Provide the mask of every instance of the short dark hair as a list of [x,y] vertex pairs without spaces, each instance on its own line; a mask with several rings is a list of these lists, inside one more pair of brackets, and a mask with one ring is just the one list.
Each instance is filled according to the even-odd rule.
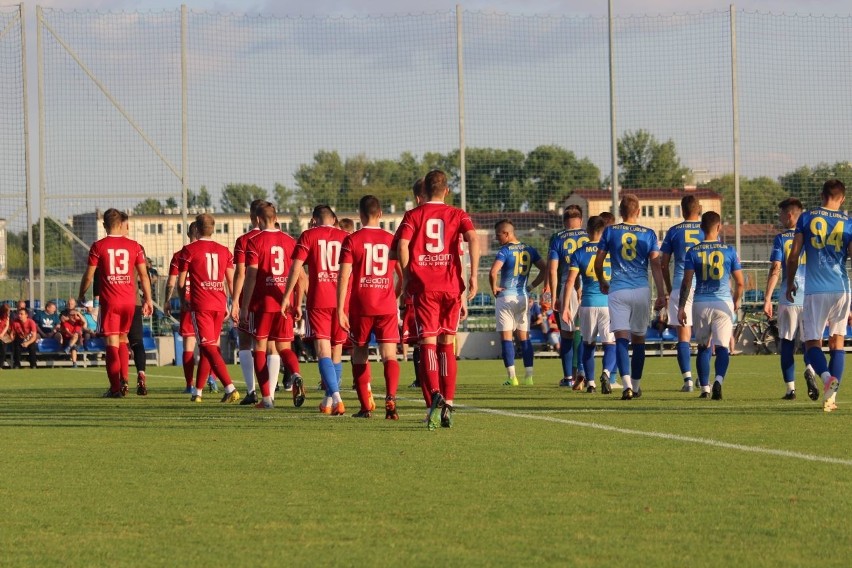
[[251,203],[249,208],[250,216],[257,217],[259,208],[267,202],[265,199],[254,199]]
[[321,204],[316,206],[315,206],[312,212],[312,218],[321,221],[337,221],[337,216],[329,205],[325,204]]
[[637,214],[639,211],[639,198],[634,194],[624,194],[619,205],[619,214],[624,218]]
[[364,195],[359,201],[359,213],[365,217],[370,218],[374,217],[381,212],[381,202],[375,195]]
[[607,225],[611,225],[615,223],[616,219],[614,215],[611,212],[607,211],[603,211],[605,212],[601,212],[599,216],[604,220],[606,226]]
[[209,237],[213,234],[215,226],[215,221],[212,215],[205,213],[196,216],[195,223],[199,235],[203,237]]
[[106,228],[113,228],[117,227],[121,224],[122,220],[122,215],[120,211],[114,208],[108,208],[103,214],[103,223]]
[[681,205],[682,215],[685,217],[693,215],[699,213],[701,208],[699,200],[693,195],[685,195],[681,200]]
[[426,197],[431,198],[442,196],[443,192],[448,189],[447,175],[443,171],[439,170],[432,170],[424,177],[424,193]]
[[708,211],[703,213],[701,219],[701,229],[706,233],[713,227],[716,225],[721,224],[721,217],[717,212],[713,211]]
[[412,187],[412,191],[415,198],[425,198],[429,196],[425,195],[424,186],[425,178],[421,177],[415,181]]
[[798,198],[794,197],[790,197],[778,203],[778,208],[786,212],[792,209],[796,209],[800,210],[800,211],[804,209],[802,202]]
[[588,234],[591,235],[600,231],[604,229],[606,225],[606,221],[600,216],[591,216],[587,221],[587,227],[586,229]]
[[272,222],[276,215],[276,210],[273,204],[269,202],[263,201],[256,209],[255,214],[258,220],[264,220],[268,227],[269,223]]
[[198,228],[196,222],[197,221],[192,221],[192,222],[188,224],[187,231],[187,236],[191,237],[193,233],[197,233],[198,232]]
[[826,181],[823,185],[821,195],[825,198],[830,198],[845,197],[845,193],[846,189],[844,184],[840,179],[833,178]]
[[563,221],[570,219],[582,218],[582,211],[581,207],[575,204],[571,204],[566,207],[563,213]]
[[513,221],[508,218],[503,218],[496,222],[494,226],[495,232],[500,226],[505,225],[509,225],[513,228],[511,229],[514,230],[514,225]]

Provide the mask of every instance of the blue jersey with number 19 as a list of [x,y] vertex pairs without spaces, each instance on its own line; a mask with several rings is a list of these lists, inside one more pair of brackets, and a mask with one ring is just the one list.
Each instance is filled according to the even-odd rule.
[[495,258],[503,263],[500,272],[499,287],[504,289],[500,294],[503,298],[523,296],[527,295],[526,288],[530,270],[541,258],[536,249],[523,243],[511,243],[501,247]]
[[598,249],[609,253],[612,267],[612,276],[610,286],[610,291],[616,291],[624,289],[649,288],[648,265],[651,254],[659,251],[659,242],[656,234],[652,229],[635,224],[619,223],[614,225],[606,227],[599,244]]
[[684,261],[686,254],[689,249],[704,240],[704,234],[700,227],[700,221],[685,221],[671,227],[666,233],[661,246],[661,253],[671,255],[674,259],[674,277],[672,281],[672,287],[674,291],[679,289],[683,278],[684,270]]
[[786,263],[792,246],[795,230],[791,229],[778,234],[775,238],[772,250],[770,254],[770,262],[781,262],[781,275],[779,305],[789,305],[802,306],[803,304],[806,268],[805,265],[806,257],[804,251],[800,256],[800,262],[795,278],[797,291],[794,297],[794,302],[789,302],[786,297],[787,276],[786,269]]
[[734,247],[717,241],[709,241],[700,243],[689,250],[684,261],[684,269],[694,271],[695,292],[694,301],[732,301],[730,282],[731,275],[742,268]]
[[[577,271],[582,280],[582,290],[581,307],[606,307],[608,303],[607,296],[602,293],[594,268],[594,263],[598,248],[598,242],[589,242],[582,246],[571,255],[569,271]],[[608,255],[604,261],[604,271],[606,279],[610,278],[611,272],[611,263]]]
[[794,232],[804,236],[803,246],[807,276],[805,283],[805,295],[849,292],[849,282],[845,267],[848,246],[852,236],[852,229],[847,216],[844,212],[817,207],[800,215]]

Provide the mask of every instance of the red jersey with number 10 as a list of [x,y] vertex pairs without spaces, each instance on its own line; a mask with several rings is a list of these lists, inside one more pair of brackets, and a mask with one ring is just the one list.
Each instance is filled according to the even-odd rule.
[[126,305],[136,305],[137,301],[136,274],[136,266],[145,264],[145,255],[142,247],[136,241],[120,235],[109,235],[93,243],[90,249],[88,259],[88,265],[97,267],[100,302],[111,306]]
[[398,312],[394,287],[395,260],[390,260],[390,251],[394,236],[381,228],[375,227],[365,227],[347,236],[342,245],[341,263],[348,263],[352,265],[349,307],[352,313],[372,316],[393,314]]
[[325,225],[308,229],[301,234],[292,258],[302,260],[308,268],[309,276],[309,283],[307,297],[307,308],[337,308],[337,286],[339,270],[339,261],[343,240],[349,235],[344,230],[331,226]]
[[260,230],[249,239],[246,245],[246,267],[257,267],[257,276],[249,306],[249,311],[253,312],[272,313],[280,311],[284,292],[287,286],[289,270],[292,265],[292,256],[297,242],[291,236],[276,229]]
[[439,202],[428,202],[405,213],[398,230],[398,238],[409,240],[409,292],[416,293],[425,291],[459,293],[465,289],[462,268],[459,239],[467,232],[475,229],[471,219],[465,211]]
[[193,311],[213,311],[222,312],[227,310],[224,280],[226,276],[227,269],[233,267],[233,256],[228,248],[207,238],[203,238],[188,244],[181,250],[180,267],[180,272],[186,271],[193,284],[190,290],[190,306]]

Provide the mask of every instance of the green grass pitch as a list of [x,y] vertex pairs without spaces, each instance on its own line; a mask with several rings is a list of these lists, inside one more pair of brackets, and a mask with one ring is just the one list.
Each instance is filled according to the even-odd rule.
[[[181,393],[181,369],[149,367],[149,396],[112,400],[99,398],[106,386],[104,368],[0,371],[0,433],[4,452],[0,465],[0,564],[7,566],[279,566],[291,565],[520,566],[846,566],[852,550],[852,393],[840,386],[838,411],[828,414],[808,398],[800,376],[798,401],[784,401],[777,357],[733,357],[722,401],[697,400],[697,394],[681,394],[675,358],[648,357],[642,399],[631,401],[557,388],[560,375],[557,359],[536,360],[536,386],[505,388],[501,361],[460,361],[455,425],[451,430],[427,431],[419,391],[409,389],[411,363],[402,363],[399,422],[384,421],[381,409],[372,420],[322,416],[316,410],[320,393],[310,389],[305,407],[296,410],[285,395],[272,412],[219,403],[215,394],[197,406]],[[316,365],[302,366],[309,387],[317,383]],[[379,365],[372,366],[376,395],[384,392]],[[358,409],[353,391],[343,393],[350,414]],[[236,384],[243,385],[237,367],[231,368]]]

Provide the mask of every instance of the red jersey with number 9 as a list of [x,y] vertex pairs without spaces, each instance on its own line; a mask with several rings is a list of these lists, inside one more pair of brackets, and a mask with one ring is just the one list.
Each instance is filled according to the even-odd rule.
[[224,282],[227,270],[234,266],[233,257],[228,248],[207,238],[203,238],[188,244],[181,250],[180,267],[180,272],[186,271],[192,282],[190,289],[190,306],[193,311],[211,311],[222,312],[227,310],[225,287]]
[[300,235],[292,258],[302,260],[308,268],[309,274],[309,283],[307,295],[307,308],[337,308],[337,288],[340,254],[343,240],[348,236],[346,232],[333,226],[323,225],[306,230]]
[[349,307],[352,313],[372,316],[393,314],[398,311],[394,289],[394,277],[396,261],[390,259],[391,242],[395,239],[393,235],[378,227],[365,227],[346,237],[342,246],[341,263],[347,263],[352,265]]
[[475,229],[471,219],[465,211],[439,202],[428,202],[405,213],[398,230],[398,238],[409,240],[409,292],[416,293],[425,291],[459,293],[465,289],[462,268],[459,239],[467,232]]
[[257,275],[248,310],[252,312],[272,313],[280,311],[284,292],[287,286],[289,273],[292,262],[291,258],[297,242],[291,236],[276,229],[258,231],[246,242],[245,257],[246,267],[257,267]]
[[90,249],[88,259],[88,265],[97,267],[100,302],[111,306],[126,305],[136,305],[137,295],[136,280],[136,265],[145,264],[145,255],[141,245],[135,241],[124,236],[116,235],[109,235],[93,243]]

